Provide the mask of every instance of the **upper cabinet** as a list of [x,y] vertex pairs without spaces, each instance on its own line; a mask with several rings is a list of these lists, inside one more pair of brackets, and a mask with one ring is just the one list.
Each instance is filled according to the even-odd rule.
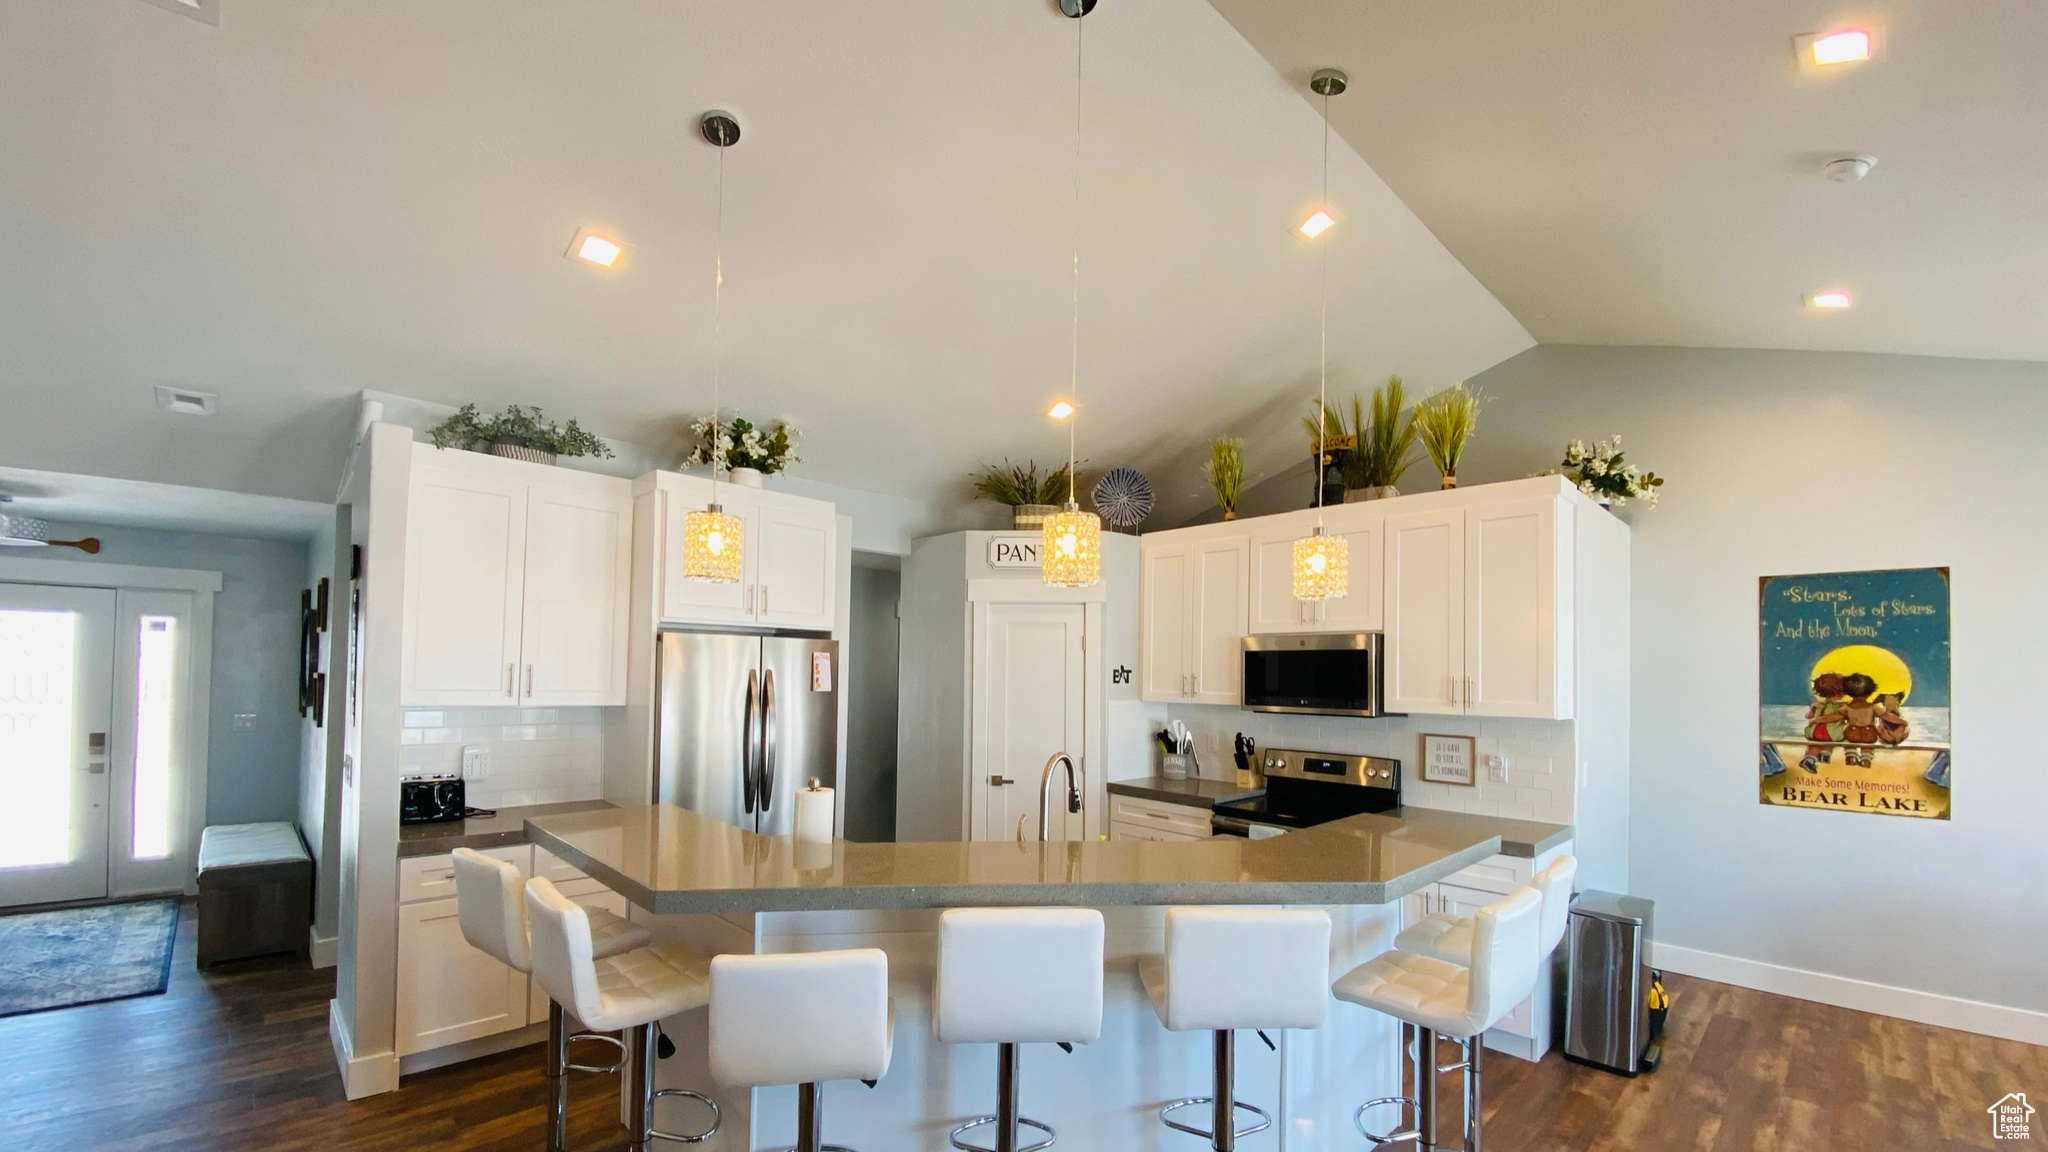
[[[1239,704],[1243,637],[1250,634],[1373,631],[1385,632],[1384,701],[1387,712],[1557,718],[1572,717],[1572,534],[1577,496],[1562,479],[1546,477],[1152,533],[1143,538],[1141,690],[1145,700]],[[1348,595],[1319,603],[1303,603],[1292,596],[1292,544],[1315,529],[1319,516],[1326,532],[1348,540]]]
[[726,623],[820,631],[831,631],[836,619],[838,534],[837,515],[833,504],[778,492],[720,483],[717,497],[725,512],[741,520],[741,578],[735,583],[710,583],[686,578],[681,565],[685,516],[708,505],[712,489],[708,480],[671,473],[657,473],[654,493],[665,504],[660,517],[663,538],[659,554],[661,619],[670,623]]
[[1234,704],[1239,702],[1242,671],[1242,637],[1246,634],[1250,537],[1242,532],[1175,533],[1176,540],[1144,541],[1141,564],[1143,699],[1159,701]]
[[629,481],[416,444],[408,505],[401,697],[403,706],[536,706],[624,704],[625,697],[627,605],[631,563],[632,506]]

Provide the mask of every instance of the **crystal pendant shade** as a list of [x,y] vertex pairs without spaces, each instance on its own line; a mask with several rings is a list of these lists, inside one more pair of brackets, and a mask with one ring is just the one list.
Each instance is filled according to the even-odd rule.
[[1319,525],[1311,535],[1295,540],[1293,545],[1292,590],[1296,600],[1315,602],[1345,597],[1348,590],[1348,540],[1341,536],[1327,536]]
[[1063,587],[1087,587],[1098,582],[1100,574],[1101,520],[1095,513],[1081,511],[1077,503],[1070,501],[1062,510],[1047,517],[1042,524],[1043,583]]
[[683,572],[688,579],[712,583],[736,583],[740,580],[743,550],[743,524],[738,517],[724,513],[720,504],[710,504],[707,509],[686,513],[683,534]]

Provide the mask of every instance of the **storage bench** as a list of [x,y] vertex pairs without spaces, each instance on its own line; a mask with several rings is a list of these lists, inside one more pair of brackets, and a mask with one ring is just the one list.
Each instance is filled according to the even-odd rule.
[[294,825],[287,821],[205,827],[198,857],[197,967],[204,968],[221,961],[286,952],[309,956],[314,890],[312,861]]

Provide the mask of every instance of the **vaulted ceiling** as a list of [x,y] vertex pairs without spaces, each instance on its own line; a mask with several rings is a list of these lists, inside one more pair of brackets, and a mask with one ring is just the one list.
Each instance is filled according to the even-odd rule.
[[[952,495],[978,461],[1063,454],[1065,434],[1041,415],[1069,378],[1075,28],[1044,0],[554,4],[477,0],[270,3],[224,0],[217,28],[137,0],[0,5],[0,464],[306,499],[332,499],[361,388],[448,402],[537,403],[613,437],[670,446],[709,404],[715,151],[694,134],[704,109],[730,108],[746,131],[727,159],[725,401],[752,415],[792,418],[803,431],[804,476],[885,492]],[[1316,201],[1321,124],[1292,70],[1275,68],[1202,0],[1108,0],[1087,22],[1080,451],[1097,467],[1128,462],[1151,471],[1170,501],[1198,499],[1201,445],[1222,431],[1250,435],[1255,475],[1298,456],[1297,420],[1315,383],[1318,250],[1296,242],[1289,228]],[[1342,392],[1397,371],[1425,390],[1478,371],[1530,345],[1530,334],[1341,140],[1330,173],[1342,223],[1328,244],[1333,381]],[[628,245],[619,267],[607,273],[562,258],[578,226],[605,228]],[[220,414],[204,420],[158,411],[150,393],[159,383],[220,393]]]

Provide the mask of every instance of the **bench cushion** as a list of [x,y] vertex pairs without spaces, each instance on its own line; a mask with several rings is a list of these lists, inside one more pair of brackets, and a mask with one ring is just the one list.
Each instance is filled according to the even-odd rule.
[[203,831],[197,870],[202,876],[210,870],[237,868],[311,860],[294,825],[288,822],[263,822],[243,824],[207,826]]

